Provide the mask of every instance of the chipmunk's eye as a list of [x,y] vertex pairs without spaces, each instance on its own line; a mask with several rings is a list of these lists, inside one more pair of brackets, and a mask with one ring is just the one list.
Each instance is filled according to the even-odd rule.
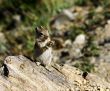
[[37,31],[36,30],[36,35],[37,37],[41,37],[43,34],[41,32]]
[[36,36],[38,37],[41,37],[43,35],[41,31],[41,27],[37,27],[35,28],[36,32]]

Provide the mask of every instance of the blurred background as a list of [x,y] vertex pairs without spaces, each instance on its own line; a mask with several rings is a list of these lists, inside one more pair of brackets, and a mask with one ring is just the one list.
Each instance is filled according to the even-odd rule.
[[54,50],[54,60],[58,63],[62,65],[66,63],[81,69],[81,70],[90,72],[94,72],[96,67],[101,63],[99,62],[105,62],[103,61],[109,62],[110,44],[110,13],[110,1],[108,0],[0,0],[0,60],[1,64],[6,56],[13,55],[19,55],[21,54],[26,56],[32,58],[34,44],[35,42],[35,33],[34,28],[37,26],[41,26],[41,25],[45,27],[49,30],[51,37],[55,42],[55,44],[53,48]]

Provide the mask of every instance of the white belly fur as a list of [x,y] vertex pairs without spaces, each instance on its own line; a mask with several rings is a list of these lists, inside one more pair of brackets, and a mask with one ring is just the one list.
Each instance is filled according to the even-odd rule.
[[39,60],[46,66],[50,65],[52,58],[52,48],[48,48],[43,54],[38,57]]

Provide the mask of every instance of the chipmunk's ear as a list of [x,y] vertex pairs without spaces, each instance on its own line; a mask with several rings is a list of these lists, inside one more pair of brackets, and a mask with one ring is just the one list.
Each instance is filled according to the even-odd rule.
[[42,27],[44,26],[38,26],[34,29],[38,32],[38,31],[41,32],[42,30],[46,30]]
[[37,26],[35,29],[35,31],[40,31],[41,30],[40,26]]

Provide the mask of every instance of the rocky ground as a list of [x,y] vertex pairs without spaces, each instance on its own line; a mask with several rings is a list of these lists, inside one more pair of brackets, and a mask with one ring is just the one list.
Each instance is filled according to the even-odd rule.
[[[46,69],[42,66],[39,65],[39,66],[34,62],[33,62],[25,57],[21,55],[17,56],[8,56],[4,61],[5,64],[3,68],[0,69],[1,74],[0,77],[0,90],[3,91],[110,91],[110,84],[100,77],[93,74],[87,73],[88,72],[83,72],[80,70],[74,67],[72,67],[66,64],[62,66],[61,66],[57,64],[52,66],[51,71],[50,71]],[[6,67],[7,68],[9,73],[7,76],[6,71],[7,73]]]

